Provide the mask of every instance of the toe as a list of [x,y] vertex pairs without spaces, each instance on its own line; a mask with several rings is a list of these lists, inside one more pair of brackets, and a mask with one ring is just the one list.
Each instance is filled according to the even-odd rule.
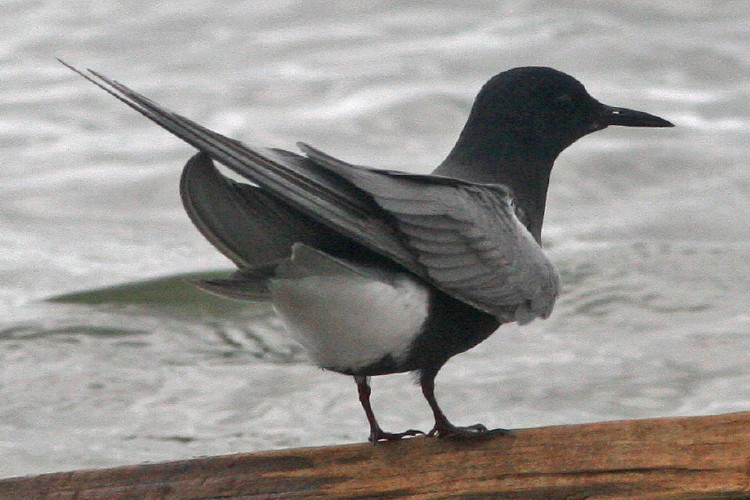
[[406,437],[410,437],[420,435],[425,435],[425,433],[419,430],[411,429],[403,432],[397,433],[393,433],[381,431],[380,432],[371,434],[368,440],[373,443],[377,443],[379,441],[395,441],[400,440]]
[[427,435],[431,437],[434,436],[440,438],[447,438],[470,439],[483,438],[492,436],[509,434],[509,431],[501,428],[489,430],[482,424],[477,424],[464,427],[459,427],[451,425],[435,426]]

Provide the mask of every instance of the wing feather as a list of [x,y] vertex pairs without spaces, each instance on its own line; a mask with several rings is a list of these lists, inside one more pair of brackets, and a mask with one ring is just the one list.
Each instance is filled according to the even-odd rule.
[[330,161],[329,156],[307,145],[300,145],[308,157],[351,182],[371,195],[377,204],[394,218],[401,234],[416,254],[430,279],[452,294],[485,310],[490,309],[499,315],[506,305],[520,305],[515,317],[523,322],[550,314],[559,291],[559,277],[553,265],[516,215],[510,191],[502,185],[478,184],[429,176],[405,175],[346,164],[340,160]]
[[122,84],[91,70],[84,72],[62,61],[66,66],[144,116],[168,131],[267,191],[270,195],[279,199],[310,217],[361,244],[391,259],[419,276],[423,276],[423,271],[411,252],[406,248],[380,210],[369,197],[339,176],[334,175],[302,156],[286,151],[249,146],[208,129],[187,118],[172,112]]

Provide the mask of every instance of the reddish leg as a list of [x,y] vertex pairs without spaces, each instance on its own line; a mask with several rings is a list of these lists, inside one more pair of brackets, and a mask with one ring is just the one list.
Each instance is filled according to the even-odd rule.
[[369,438],[369,442],[376,443],[381,440],[390,441],[400,440],[405,437],[419,435],[424,433],[418,430],[411,429],[400,433],[391,433],[383,431],[380,427],[373,412],[370,402],[370,397],[371,391],[367,377],[363,376],[353,376],[357,384],[360,402],[366,414],[371,430]]
[[433,412],[435,420],[435,425],[427,436],[465,438],[481,438],[498,435],[504,435],[509,434],[509,431],[501,428],[489,430],[483,425],[479,424],[463,427],[459,427],[451,424],[437,403],[434,392],[434,381],[437,371],[423,371],[420,378],[420,383],[423,394]]

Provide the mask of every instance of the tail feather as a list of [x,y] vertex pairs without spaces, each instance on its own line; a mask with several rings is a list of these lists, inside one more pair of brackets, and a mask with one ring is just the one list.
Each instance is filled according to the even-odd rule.
[[255,268],[245,269],[241,269],[227,278],[219,279],[197,280],[189,280],[192,284],[210,293],[223,297],[240,300],[270,301],[271,297],[268,287],[268,280],[274,275],[275,271],[276,265],[266,265]]

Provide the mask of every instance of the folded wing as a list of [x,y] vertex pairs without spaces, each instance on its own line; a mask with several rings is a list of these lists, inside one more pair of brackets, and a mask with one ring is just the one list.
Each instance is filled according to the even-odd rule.
[[500,315],[511,305],[519,305],[515,319],[523,323],[537,317],[546,317],[551,313],[559,288],[559,274],[524,225],[517,218],[509,190],[501,185],[476,184],[437,176],[408,174],[371,169],[347,164],[305,144],[298,145],[315,162],[346,179],[372,196],[376,203],[393,218],[401,234],[424,268],[429,280],[451,294],[481,309]]

